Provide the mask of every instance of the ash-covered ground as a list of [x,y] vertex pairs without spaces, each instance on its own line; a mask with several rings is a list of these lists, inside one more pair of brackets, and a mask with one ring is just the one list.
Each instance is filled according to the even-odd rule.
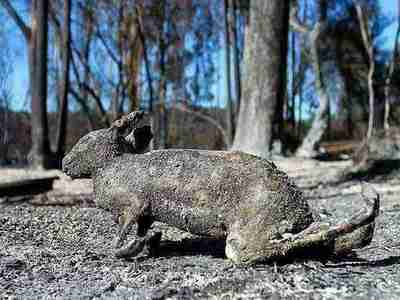
[[[371,182],[382,196],[381,214],[377,222],[375,237],[370,246],[347,257],[301,259],[279,264],[261,264],[249,267],[236,267],[224,258],[224,243],[193,236],[162,224],[156,224],[157,229],[163,231],[163,240],[159,257],[139,257],[129,261],[114,258],[112,244],[117,228],[109,214],[84,202],[74,205],[57,205],[56,201],[49,205],[35,205],[27,201],[4,201],[0,206],[0,298],[31,299],[39,298],[58,299],[198,299],[292,299],[400,299],[400,180],[396,176],[387,178],[381,176]],[[283,160],[276,163],[283,169],[293,176],[312,206],[319,210],[325,218],[332,220],[342,220],[358,210],[363,204],[359,196],[360,185],[356,180],[338,184],[332,181],[332,174],[346,166],[345,162],[329,162]],[[90,184],[79,188],[76,181],[71,182],[63,178],[56,185],[54,196],[61,191],[75,193],[90,192]]]

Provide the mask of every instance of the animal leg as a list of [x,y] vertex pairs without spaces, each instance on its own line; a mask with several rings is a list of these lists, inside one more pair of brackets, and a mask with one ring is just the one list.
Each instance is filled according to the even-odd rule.
[[140,212],[135,210],[130,207],[131,208],[125,208],[122,213],[122,214],[118,219],[119,224],[120,226],[120,230],[114,242],[114,247],[116,248],[120,248],[123,244],[125,240],[127,235],[130,231],[133,225],[138,222],[140,214]]
[[[134,216],[127,219],[121,230],[121,235],[122,233],[124,239],[126,238],[126,234],[129,230],[132,225],[136,220],[137,225],[137,229],[136,236],[124,246],[120,247],[116,250],[115,255],[118,257],[131,257],[136,256],[142,252],[144,249],[146,253],[153,255],[158,248],[161,238],[161,233],[149,231],[152,221],[150,217],[141,213],[136,219]],[[126,227],[128,229],[126,232]]]
[[[339,254],[351,252],[354,249],[359,249],[369,245],[372,240],[374,232],[375,226],[374,220],[362,226],[354,231],[338,237],[335,241],[334,248],[334,253]],[[372,207],[374,211],[369,213],[376,216],[379,214],[379,194],[369,185],[364,183],[362,186],[362,197],[364,201]],[[360,219],[362,218],[362,211],[359,214],[353,217],[354,218],[350,221],[354,222],[357,218]]]
[[376,217],[379,215],[380,197],[378,193],[369,185],[363,183],[362,190],[362,198],[367,205],[368,206],[351,217],[349,221],[341,223],[332,227],[320,231],[316,233],[309,233],[297,235],[293,238],[283,242],[281,245],[283,251],[288,253],[297,250],[312,248],[314,246],[327,246],[334,254],[338,254],[351,251],[352,249],[364,247],[370,243],[372,239]]
[[[365,246],[371,241],[373,233],[374,222],[379,213],[380,197],[371,186],[364,185],[362,194],[364,202],[369,206],[353,216],[350,220],[328,228],[324,224],[320,225],[317,223],[297,234],[275,240],[271,240],[263,245],[262,250],[254,251],[244,244],[239,243],[235,245],[239,239],[235,236],[235,232],[231,232],[232,237],[228,236],[226,252],[227,257],[237,263],[252,263],[260,261],[266,261],[277,260],[290,257],[295,257],[297,253],[304,253],[319,249],[327,249],[330,253],[337,254],[349,251],[355,247]],[[316,233],[316,228],[319,228]]]

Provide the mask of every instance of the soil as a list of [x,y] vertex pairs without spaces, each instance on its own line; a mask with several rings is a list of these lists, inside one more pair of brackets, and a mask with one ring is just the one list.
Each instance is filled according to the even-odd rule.
[[[246,267],[235,266],[224,258],[224,246],[222,242],[200,238],[159,223],[154,226],[164,233],[159,256],[155,257],[142,256],[129,260],[116,259],[113,255],[112,241],[118,229],[108,212],[95,208],[90,197],[92,188],[90,180],[71,180],[57,171],[45,172],[30,172],[23,170],[0,169],[0,181],[14,180],[15,178],[59,175],[60,179],[55,182],[53,191],[32,199],[22,198],[2,199],[0,207],[0,299],[33,299],[37,298],[62,299],[281,299],[400,299],[400,203],[398,196],[400,189],[400,177],[393,175],[368,176],[369,181],[381,195],[381,214],[377,221],[375,236],[371,245],[344,257],[325,258],[319,257],[305,258],[273,264],[262,264]],[[312,206],[319,210],[324,218],[334,223],[348,217],[363,205],[359,195],[360,189],[359,178],[338,183],[335,175],[350,164],[346,161],[322,162],[313,160],[281,159],[275,163],[291,175],[302,190]],[[76,196],[77,202],[69,201]]]

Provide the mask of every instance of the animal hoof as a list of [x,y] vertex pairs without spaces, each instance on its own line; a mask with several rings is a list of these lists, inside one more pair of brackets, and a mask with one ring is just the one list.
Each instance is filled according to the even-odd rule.
[[115,256],[118,258],[130,257],[137,256],[143,249],[147,241],[143,238],[139,238],[141,239],[136,239],[129,242],[128,245],[117,250],[116,249]]
[[149,255],[155,257],[153,256],[158,256],[159,249],[162,233],[160,232],[156,232],[155,234],[150,237],[148,241]]

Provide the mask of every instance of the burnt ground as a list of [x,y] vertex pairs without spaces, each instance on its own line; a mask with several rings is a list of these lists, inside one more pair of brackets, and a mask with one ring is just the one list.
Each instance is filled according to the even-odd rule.
[[[400,202],[398,198],[400,190],[400,177],[381,176],[368,178],[382,195],[381,214],[377,222],[375,238],[370,246],[347,257],[297,259],[277,264],[261,264],[250,267],[236,267],[224,258],[223,243],[193,236],[162,224],[154,225],[163,231],[163,240],[159,257],[139,257],[130,261],[115,259],[112,254],[112,241],[117,230],[108,213],[93,207],[90,202],[82,201],[76,204],[53,201],[50,205],[37,205],[23,199],[9,199],[0,204],[0,298],[30,299],[35,298],[64,299],[204,299],[281,299],[400,299]],[[312,206],[321,211],[324,217],[334,221],[348,217],[362,205],[359,195],[360,186],[358,179],[338,183],[332,178],[335,172],[344,168],[348,162],[325,162],[290,160],[283,160],[276,163],[293,176],[308,198]],[[55,186],[52,197],[57,200],[57,193],[81,194],[90,192],[90,183],[73,181],[62,178]],[[16,174],[2,170],[0,174],[0,180]]]

